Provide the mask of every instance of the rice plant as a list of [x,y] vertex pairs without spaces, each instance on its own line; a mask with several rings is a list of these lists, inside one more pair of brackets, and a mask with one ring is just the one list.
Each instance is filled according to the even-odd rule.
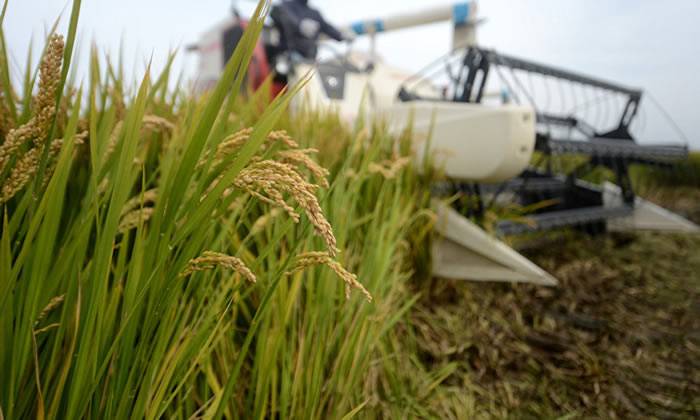
[[89,80],[77,87],[67,83],[81,3],[74,1],[68,35],[50,34],[37,71],[29,67],[17,94],[18,81],[11,81],[4,38],[0,32],[1,117],[0,122],[0,171],[2,222],[0,241],[0,418],[108,418],[273,417],[332,418],[392,410],[376,396],[399,392],[396,385],[386,380],[393,328],[413,302],[405,296],[405,284],[412,271],[413,241],[428,234],[417,227],[430,220],[426,197],[409,160],[408,134],[398,141],[378,126],[343,127],[333,115],[288,112],[288,105],[298,86],[270,102],[264,92],[241,98],[243,75],[270,4],[261,1],[241,42],[214,90],[198,98],[183,90],[169,91],[170,65],[153,77],[149,68],[135,91],[128,90],[120,66],[92,52]]

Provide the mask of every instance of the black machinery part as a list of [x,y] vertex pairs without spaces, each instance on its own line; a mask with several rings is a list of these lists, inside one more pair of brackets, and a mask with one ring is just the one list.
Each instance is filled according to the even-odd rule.
[[[437,61],[407,81],[399,92],[398,99],[405,102],[420,100],[447,101],[461,103],[481,103],[485,100],[487,84],[491,75],[496,74],[516,102],[532,106],[536,114],[537,124],[536,150],[546,159],[562,155],[586,156],[587,160],[569,174],[556,174],[550,166],[545,170],[531,168],[519,177],[498,185],[471,185],[467,188],[454,182],[434,188],[435,191],[467,192],[478,191],[479,211],[483,211],[482,194],[490,196],[492,204],[504,190],[516,195],[519,203],[525,206],[548,200],[557,204],[537,210],[528,224],[506,221],[499,222],[496,229],[500,234],[507,235],[571,226],[597,231],[610,219],[627,216],[633,211],[635,196],[630,179],[629,168],[631,164],[648,164],[668,167],[688,157],[688,145],[639,145],[631,132],[631,126],[638,115],[643,94],[641,90],[627,87],[615,83],[477,47],[468,47],[458,50]],[[589,123],[587,119],[564,107],[565,97],[557,106],[552,106],[549,89],[544,96],[547,104],[538,103],[539,98],[533,91],[533,75],[541,79],[541,84],[556,83],[562,95],[579,93],[595,98],[609,96],[617,106],[597,107],[597,114],[605,117],[602,122]],[[613,208],[603,206],[603,192],[578,179],[597,166],[604,166],[612,171],[620,188],[624,205]],[[412,88],[413,84],[438,75],[440,71],[447,72],[449,83],[441,97],[423,97]],[[604,124],[612,117],[612,126]],[[529,79],[529,85],[520,79]]]

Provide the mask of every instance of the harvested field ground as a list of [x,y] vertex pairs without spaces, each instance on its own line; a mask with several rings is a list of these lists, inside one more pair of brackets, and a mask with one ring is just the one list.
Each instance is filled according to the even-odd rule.
[[[527,256],[556,276],[562,284],[557,289],[527,285],[479,284],[439,280],[433,281],[412,315],[422,359],[427,366],[443,366],[447,363],[457,363],[459,368],[443,385],[448,387],[470,382],[476,386],[474,393],[479,409],[475,414],[521,418],[552,417],[570,414],[574,417],[623,418],[696,418],[700,411],[700,236],[643,233],[609,235],[593,238],[581,235],[569,235],[545,247],[529,251]],[[692,200],[678,201],[690,195],[658,190],[655,201],[674,196],[674,202],[667,207],[682,210],[689,216],[697,215],[700,202],[696,189]]]
[[659,188],[653,189],[645,193],[645,197],[649,200],[655,203],[663,206],[697,223],[700,223],[700,188],[684,187],[676,188]]

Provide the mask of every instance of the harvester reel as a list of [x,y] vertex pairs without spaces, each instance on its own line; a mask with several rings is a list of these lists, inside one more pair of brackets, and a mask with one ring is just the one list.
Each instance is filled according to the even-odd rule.
[[[473,46],[454,51],[430,65],[406,82],[401,97],[405,101],[427,100],[471,104],[507,106],[511,103],[533,107],[537,123],[535,148],[539,154],[538,161],[518,177],[499,184],[451,183],[451,192],[476,195],[477,208],[458,208],[466,217],[482,216],[506,196],[525,207],[537,206],[537,202],[546,203],[530,215],[529,222],[505,220],[497,224],[496,232],[504,236],[571,226],[594,233],[605,232],[608,220],[632,217],[635,207],[641,205],[634,192],[630,176],[630,167],[635,164],[669,167],[688,156],[688,147],[683,144],[642,145],[635,140],[633,124],[637,123],[643,91]],[[617,186],[620,199],[607,202],[602,188],[585,181],[598,168],[606,168]],[[428,79],[437,84],[446,84],[440,97],[427,97],[419,95],[414,88]]]

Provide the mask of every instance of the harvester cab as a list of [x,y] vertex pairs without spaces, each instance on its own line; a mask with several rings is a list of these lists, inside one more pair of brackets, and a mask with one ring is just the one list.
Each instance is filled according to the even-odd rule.
[[[306,9],[306,2],[299,0],[287,0],[272,4],[255,49],[246,75],[247,82],[244,88],[259,89],[267,78],[272,78],[272,95],[276,96],[289,83],[295,83],[298,67],[319,64],[315,61],[318,45],[326,45],[318,42],[319,38],[325,39],[327,32],[333,35],[339,40],[345,37],[324,20],[318,12],[311,8],[307,10],[311,17],[298,16],[305,11],[293,10],[292,7]],[[198,42],[188,47],[188,51],[198,52],[199,64],[196,86],[198,91],[204,91],[212,87],[218,80],[222,70],[233,54],[249,22],[240,12],[235,2],[231,14],[211,29],[203,34]]]
[[[439,237],[433,244],[434,274],[441,277],[479,281],[504,281],[556,285],[555,279],[500,240],[506,237],[569,227],[597,233],[613,230],[652,230],[700,232],[696,225],[636,196],[629,176],[632,164],[670,166],[689,155],[685,144],[640,144],[634,130],[644,91],[562,69],[534,62],[481,47],[477,41],[478,15],[477,2],[466,2],[378,19],[362,20],[346,26],[342,30],[370,38],[371,51],[365,55],[354,52],[320,61],[294,61],[286,74],[275,73],[276,90],[309,72],[314,74],[296,100],[297,106],[322,107],[336,112],[350,122],[364,114],[384,119],[397,132],[412,124],[417,161],[422,161],[426,151],[444,172],[446,180],[434,185],[433,191]],[[453,23],[452,51],[414,74],[387,65],[374,51],[374,38],[382,33],[446,21]],[[232,50],[216,47],[230,42],[226,31],[246,24],[235,17],[204,35],[197,48],[200,53],[200,82],[204,87],[216,80]],[[253,89],[271,73],[282,51],[276,49],[275,29],[273,24],[264,33],[248,73]],[[515,204],[534,210],[524,218],[498,220],[489,234],[476,223],[490,207],[505,203]],[[613,174],[614,183],[593,184],[584,180],[589,172],[601,167]],[[440,197],[457,195],[470,198],[447,205]],[[575,164],[574,168],[565,168],[563,156]],[[427,151],[424,142],[428,137],[430,147]],[[477,205],[456,205],[467,202]]]

